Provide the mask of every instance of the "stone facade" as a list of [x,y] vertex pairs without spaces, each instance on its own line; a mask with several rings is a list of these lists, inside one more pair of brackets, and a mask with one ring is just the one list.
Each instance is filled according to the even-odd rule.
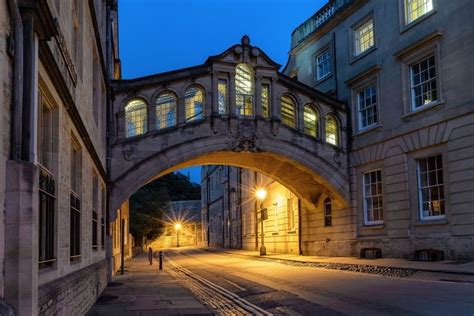
[[[311,86],[348,103],[351,111],[350,146],[351,208],[343,211],[334,210],[334,216],[341,225],[338,229],[321,227],[321,212],[307,214],[309,232],[313,237],[304,242],[305,253],[328,255],[358,255],[362,248],[381,248],[383,256],[413,258],[416,250],[432,248],[443,251],[446,258],[474,258],[474,162],[473,158],[474,138],[474,93],[471,87],[474,79],[474,66],[470,61],[474,49],[472,21],[472,2],[467,0],[453,1],[427,1],[426,6],[411,14],[404,1],[350,1],[336,0],[330,2],[293,32],[290,58],[284,72]],[[445,205],[443,215],[431,218],[421,218],[419,180],[417,176],[418,164],[422,159],[439,154],[442,160],[444,199]],[[415,105],[413,95],[416,91],[410,89],[413,68],[419,61],[431,56],[435,67],[437,90],[420,106]],[[364,174],[374,170],[381,170],[383,207],[383,218],[375,224],[367,223],[364,213]],[[375,87],[377,103],[377,122],[364,129],[361,123],[360,92],[370,86]],[[372,20],[373,38],[365,51],[358,55],[357,46],[358,30]],[[328,73],[322,78],[318,78],[322,69],[325,51],[329,54]]]
[[10,309],[17,315],[56,314],[83,314],[93,303],[107,283],[107,250],[110,246],[110,236],[106,231],[108,225],[106,159],[107,95],[109,78],[119,78],[117,35],[117,12],[116,1],[108,1],[0,0],[0,101],[2,108],[0,135],[0,203],[3,207],[0,216],[0,302],[2,313]]

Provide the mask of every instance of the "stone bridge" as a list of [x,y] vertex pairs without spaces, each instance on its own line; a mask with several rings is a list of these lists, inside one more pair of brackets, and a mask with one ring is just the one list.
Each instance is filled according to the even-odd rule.
[[135,79],[114,81],[112,85],[114,97],[109,151],[111,187],[110,203],[111,209],[116,209],[138,189],[150,181],[167,173],[189,166],[211,164],[231,165],[251,169],[271,177],[286,186],[298,196],[308,210],[314,209],[321,195],[330,196],[344,208],[349,204],[348,164],[346,142],[347,111],[345,104],[278,72],[280,66],[274,62],[260,49],[251,45],[248,37],[244,35],[240,44],[232,46],[220,55],[210,57],[202,65]]

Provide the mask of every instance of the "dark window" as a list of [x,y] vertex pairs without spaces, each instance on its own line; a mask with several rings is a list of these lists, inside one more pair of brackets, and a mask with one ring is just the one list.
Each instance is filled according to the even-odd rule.
[[39,189],[39,267],[41,268],[51,266],[56,259],[55,256],[55,223],[56,219],[55,210],[55,182],[53,177],[49,172],[42,168],[40,171]]
[[327,226],[332,226],[332,203],[330,198],[326,198],[324,202],[324,225]]
[[73,192],[71,192],[70,199],[70,259],[72,260],[79,259],[81,254],[81,246],[80,248],[81,238],[80,233],[81,221],[80,200],[78,196]]
[[97,214],[98,206],[98,178],[96,174],[93,175],[92,186],[92,191],[93,189],[92,196],[92,248],[95,250],[99,249],[98,248],[98,212]]

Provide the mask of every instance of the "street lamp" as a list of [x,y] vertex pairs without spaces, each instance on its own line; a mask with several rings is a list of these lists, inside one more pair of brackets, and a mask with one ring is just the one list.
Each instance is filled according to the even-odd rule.
[[179,223],[177,223],[174,225],[175,231],[176,229],[177,243],[177,247],[179,247],[179,231],[182,227],[183,226]]
[[263,209],[263,202],[267,194],[267,191],[263,188],[259,188],[256,192],[256,196],[257,198],[260,202],[260,212],[261,232],[261,238],[260,255],[262,256],[266,255],[266,249],[264,245],[264,222],[263,222],[266,218],[267,217],[266,210]]

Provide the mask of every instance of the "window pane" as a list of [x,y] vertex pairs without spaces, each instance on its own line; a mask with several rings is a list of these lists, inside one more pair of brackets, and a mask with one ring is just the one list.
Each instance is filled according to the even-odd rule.
[[236,114],[244,116],[250,116],[254,114],[253,108],[254,100],[254,78],[253,69],[249,65],[245,64],[240,64],[236,66],[235,84],[236,94]]
[[338,124],[334,116],[330,115],[329,114],[326,118],[326,124],[325,128],[326,136],[326,142],[333,145],[338,146],[339,144],[339,133],[338,128],[339,130]]
[[291,127],[296,127],[296,109],[294,101],[289,97],[287,96],[282,96],[281,99],[281,112],[282,120],[283,124],[287,125]]
[[357,56],[361,54],[366,51],[373,46],[374,46],[374,37],[373,20],[371,19],[360,26],[356,29],[354,30],[355,38],[355,55]]
[[318,115],[316,111],[310,105],[306,105],[304,109],[304,123],[305,133],[311,136],[316,137],[318,136]]
[[192,88],[187,89],[185,93],[185,115],[186,121],[190,121],[200,119],[203,117],[203,93],[200,88],[194,87],[190,87]]
[[406,12],[407,17],[406,19],[407,24],[408,24],[414,21],[425,14],[433,10],[433,0],[405,0]]
[[220,79],[218,82],[218,108],[219,114],[226,114],[227,112],[227,81],[225,80]]
[[359,105],[358,103],[359,111],[359,128],[361,129],[366,128],[377,123],[378,119],[377,118],[377,105],[376,86],[371,86],[359,92],[358,95]]
[[380,169],[375,171],[365,173],[363,178],[364,182],[364,216],[366,224],[370,224],[374,222],[379,222],[383,221],[383,202],[381,173]]
[[262,113],[263,117],[269,117],[270,100],[269,85],[267,84],[263,84],[261,94],[262,92],[261,98],[262,96]]
[[125,110],[125,121],[126,137],[130,137],[139,135],[143,134],[147,132],[147,108],[145,102],[141,100],[132,100],[126,105]]
[[176,99],[174,95],[170,93],[163,93],[157,98],[156,105],[156,129],[161,129],[177,125],[176,124],[176,117],[177,103]]
[[316,66],[317,78],[315,79],[319,80],[325,77],[330,74],[330,63],[331,55],[329,49],[316,57]]
[[430,103],[438,99],[436,79],[436,68],[434,55],[427,58],[411,66],[411,84],[412,98],[413,108],[415,109]]
[[418,184],[420,208],[420,215],[422,219],[425,218],[435,216],[442,216],[445,214],[444,207],[444,193],[442,173],[442,158],[441,154],[436,156],[430,157],[418,160],[418,167],[419,179]]

